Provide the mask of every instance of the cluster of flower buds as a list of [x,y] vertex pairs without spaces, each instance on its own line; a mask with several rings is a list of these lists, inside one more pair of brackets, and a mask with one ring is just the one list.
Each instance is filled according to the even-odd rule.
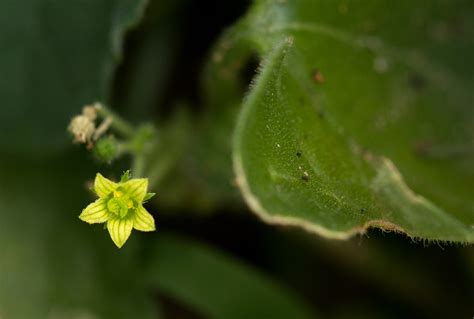
[[73,117],[68,127],[68,131],[73,135],[75,144],[76,143],[86,144],[94,142],[92,141],[96,131],[95,121],[97,117],[97,111],[95,105],[88,105],[83,108],[82,114]]
[[93,150],[95,157],[100,161],[109,163],[116,158],[119,153],[119,145],[113,135],[104,136],[113,121],[110,117],[106,117],[98,126],[96,124],[98,116],[98,110],[103,107],[100,103],[93,103],[95,104],[83,106],[82,113],[73,117],[68,127],[68,131],[72,134],[74,143],[85,144],[87,145],[87,149]]

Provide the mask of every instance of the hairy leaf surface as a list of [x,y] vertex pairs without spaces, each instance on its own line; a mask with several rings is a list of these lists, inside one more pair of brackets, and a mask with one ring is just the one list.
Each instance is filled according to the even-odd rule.
[[429,2],[397,1],[364,1],[358,2],[297,0],[293,1],[257,1],[243,20],[227,33],[215,50],[213,76],[222,80],[213,94],[217,97],[234,96],[236,79],[233,73],[243,66],[233,61],[236,55],[244,59],[252,49],[242,50],[242,43],[250,43],[253,49],[263,60],[260,70],[243,105],[238,121],[233,152],[234,170],[241,190],[248,204],[265,221],[277,224],[296,225],[330,238],[346,238],[373,226],[388,230],[402,232],[417,238],[464,242],[474,242],[474,167],[473,163],[474,117],[472,109],[474,77],[474,65],[469,57],[474,48],[473,5],[468,1],[437,1]]

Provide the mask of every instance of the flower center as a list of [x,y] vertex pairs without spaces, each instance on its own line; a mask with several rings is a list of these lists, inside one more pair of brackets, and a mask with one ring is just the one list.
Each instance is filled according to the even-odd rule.
[[117,190],[113,192],[113,197],[108,200],[107,205],[107,209],[121,218],[123,218],[127,216],[129,210],[134,208],[135,207],[134,202],[130,199],[128,195],[124,195],[120,190]]

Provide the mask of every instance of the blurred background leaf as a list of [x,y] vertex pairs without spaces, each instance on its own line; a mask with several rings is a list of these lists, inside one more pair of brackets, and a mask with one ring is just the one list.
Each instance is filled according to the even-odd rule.
[[262,274],[234,259],[206,246],[191,240],[164,233],[161,233],[160,240],[156,242],[153,248],[153,258],[148,265],[146,276],[150,283],[156,285],[161,293],[176,299],[192,307],[205,318],[302,318],[315,318],[307,306],[294,295]]
[[51,0],[32,0],[20,2],[7,0],[0,5],[0,49],[2,53],[0,61],[1,76],[0,81],[2,132],[0,139],[0,145],[4,153],[13,152],[38,156],[47,156],[51,152],[60,150],[70,142],[65,130],[70,119],[83,105],[99,100],[104,101],[108,97],[116,65],[122,57],[122,44],[125,31],[137,23],[144,12],[146,0],[86,1],[74,1],[66,2]]
[[2,160],[2,167],[22,166],[22,171],[8,170],[4,172],[0,185],[0,214],[2,221],[0,226],[0,315],[4,318],[131,318],[136,315],[142,318],[156,318],[158,309],[144,287],[143,278],[139,269],[139,244],[135,241],[122,250],[112,249],[106,230],[101,227],[88,227],[77,218],[85,203],[93,198],[85,190],[85,181],[89,178],[90,163],[84,162],[76,152],[69,152],[52,160],[34,163],[24,159]]

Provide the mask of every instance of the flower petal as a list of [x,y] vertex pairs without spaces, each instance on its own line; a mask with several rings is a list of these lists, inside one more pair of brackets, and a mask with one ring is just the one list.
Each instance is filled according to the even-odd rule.
[[104,199],[99,199],[94,202],[88,205],[82,212],[79,217],[82,220],[90,224],[99,223],[103,223],[109,219],[110,215],[107,209],[106,200]]
[[135,211],[135,213],[133,217],[133,227],[137,230],[147,232],[156,230],[153,216],[142,206],[140,205]]
[[119,219],[121,218],[113,218],[108,220],[107,227],[111,238],[118,248],[121,248],[125,243],[129,237],[131,233],[133,226],[133,219],[131,218]]
[[94,189],[96,193],[99,197],[104,197],[108,195],[118,187],[118,184],[106,178],[99,173],[97,173],[94,184]]
[[138,203],[142,203],[147,193],[148,183],[148,179],[146,178],[141,178],[137,179],[132,179],[126,182],[121,185],[122,187],[130,197]]

